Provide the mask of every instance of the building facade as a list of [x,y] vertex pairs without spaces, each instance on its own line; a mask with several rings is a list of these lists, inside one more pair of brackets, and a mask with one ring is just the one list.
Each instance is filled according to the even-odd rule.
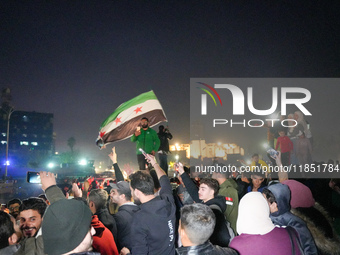
[[[53,133],[53,114],[49,113],[45,113],[21,111],[13,111],[10,117],[8,134],[9,140],[8,147],[9,159],[16,165],[26,165],[30,162],[39,162],[42,157],[53,155],[55,150],[55,141]],[[5,162],[6,152],[7,136],[8,114],[2,110],[0,121],[0,149],[2,161]]]

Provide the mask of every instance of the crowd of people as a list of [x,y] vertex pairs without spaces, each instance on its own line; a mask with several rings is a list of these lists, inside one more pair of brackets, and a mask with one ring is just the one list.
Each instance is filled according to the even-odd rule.
[[[340,254],[339,224],[340,220],[340,179],[308,180],[290,180],[287,175],[280,175],[275,178],[257,173],[247,176],[243,173],[214,172],[211,176],[203,176],[180,163],[175,164],[178,171],[178,177],[170,179],[155,157],[156,152],[165,155],[168,151],[167,145],[158,151],[155,133],[149,131],[147,119],[143,118],[141,128],[137,131],[131,141],[137,142],[137,157],[141,170],[124,174],[119,166],[115,146],[109,155],[115,172],[115,179],[106,180],[104,185],[91,185],[91,179],[87,180],[88,185],[81,188],[76,182],[66,190],[57,186],[55,174],[46,172],[40,172],[43,194],[38,197],[31,197],[23,200],[13,199],[7,202],[8,212],[0,211],[0,255],[25,254],[33,255],[82,254],[122,255],[211,254],[272,255],[305,254]],[[267,164],[255,153],[252,160],[254,166]],[[282,167],[281,152],[274,159],[277,166]],[[171,138],[163,126],[160,131],[166,140]],[[138,142],[138,137],[147,136],[151,145],[145,146],[145,137]],[[284,141],[278,139],[282,150]],[[285,137],[285,133],[281,133],[279,137]],[[164,163],[165,157],[159,161]]]

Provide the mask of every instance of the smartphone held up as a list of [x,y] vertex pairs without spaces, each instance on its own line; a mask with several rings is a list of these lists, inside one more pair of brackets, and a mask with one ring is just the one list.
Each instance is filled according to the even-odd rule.
[[[37,184],[41,184],[41,182],[40,173],[38,172],[28,171],[27,174],[26,179],[28,183]],[[56,173],[55,176],[56,177],[57,177]]]

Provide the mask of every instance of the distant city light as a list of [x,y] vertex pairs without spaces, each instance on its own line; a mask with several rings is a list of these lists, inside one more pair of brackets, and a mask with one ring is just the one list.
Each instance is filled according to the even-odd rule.
[[86,159],[82,159],[79,161],[79,165],[87,165],[87,160]]
[[7,160],[5,163],[5,165],[9,166],[10,165],[10,161]]
[[58,155],[60,153],[56,152],[55,151],[55,155]]
[[47,164],[48,168],[52,168],[56,165],[54,163],[50,162],[49,164],[48,162],[48,166]]

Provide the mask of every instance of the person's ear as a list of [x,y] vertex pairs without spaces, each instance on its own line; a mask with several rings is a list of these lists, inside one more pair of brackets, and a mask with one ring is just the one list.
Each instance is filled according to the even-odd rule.
[[277,211],[278,211],[277,203],[275,202],[274,202],[270,204],[270,209],[271,213],[273,213]]
[[133,191],[135,196],[138,198],[140,198],[140,196],[141,192],[137,189],[134,189]]
[[186,234],[184,230],[181,225],[181,220],[179,220],[179,222],[178,233],[181,239],[186,236]]
[[9,245],[13,245],[17,243],[18,241],[18,237],[16,233],[13,233],[8,239],[8,241]]

